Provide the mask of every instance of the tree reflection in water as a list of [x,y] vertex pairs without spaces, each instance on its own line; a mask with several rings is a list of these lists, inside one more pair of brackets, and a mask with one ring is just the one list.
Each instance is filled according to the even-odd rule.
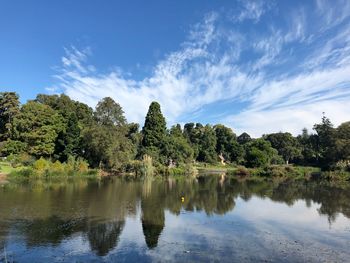
[[339,212],[350,219],[350,186],[344,183],[341,187],[332,185],[326,182],[276,182],[245,180],[241,181],[235,178],[223,175],[215,176],[211,175],[194,178],[129,180],[117,178],[99,182],[74,180],[66,183],[58,182],[32,182],[9,185],[0,189],[0,246],[5,246],[9,235],[21,237],[28,247],[47,246],[56,246],[77,233],[81,233],[89,243],[91,249],[99,256],[105,256],[113,249],[117,248],[127,217],[139,215],[146,245],[150,249],[155,249],[158,245],[161,234],[166,227],[165,210],[177,216],[182,211],[192,212],[202,211],[209,215],[217,214],[221,215],[233,210],[237,197],[247,201],[254,196],[266,198],[292,206],[297,200],[304,200],[309,207],[312,202],[319,204],[318,213],[327,216],[330,222],[334,222]]
[[88,231],[87,229],[88,234],[87,234],[91,249],[96,252],[98,256],[103,256],[107,255],[109,251],[116,247],[117,247],[120,235],[124,227],[125,221],[119,221],[115,222],[111,222],[101,223],[94,225],[89,226]]

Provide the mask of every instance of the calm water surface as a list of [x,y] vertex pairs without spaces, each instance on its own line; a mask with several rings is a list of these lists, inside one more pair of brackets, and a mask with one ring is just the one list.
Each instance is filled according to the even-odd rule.
[[0,262],[254,262],[258,261],[275,262],[350,262],[350,186],[338,187],[326,183],[308,182],[281,183],[244,181],[240,182],[233,178],[212,175],[193,179],[162,179],[137,181],[117,178],[100,181],[89,180],[47,181],[34,181],[27,183],[8,184],[0,187]]

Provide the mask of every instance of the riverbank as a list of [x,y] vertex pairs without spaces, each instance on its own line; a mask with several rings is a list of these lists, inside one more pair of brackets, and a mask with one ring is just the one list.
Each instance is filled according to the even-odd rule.
[[231,176],[242,178],[254,178],[267,179],[272,178],[276,179],[309,180],[317,180],[338,181],[343,182],[347,181],[350,182],[350,172],[346,171],[336,170],[338,171],[323,171],[318,167],[305,166],[283,165],[272,165],[260,168],[249,168],[242,166],[215,166],[211,165],[205,166],[201,165],[201,166],[196,167],[200,173],[205,174],[220,174],[225,173]]
[[5,181],[6,181],[7,177],[7,175],[2,173],[0,173],[0,184]]
[[115,172],[92,169],[88,168],[85,162],[78,160],[73,160],[68,163],[51,162],[43,159],[39,159],[33,164],[29,166],[17,166],[13,167],[9,162],[0,161],[0,182],[11,179],[30,178],[55,177],[106,177],[110,176],[133,177],[158,176],[196,176],[206,174],[224,174],[240,178],[274,179],[283,180],[308,180],[312,179],[333,181],[337,181],[341,182],[350,181],[350,172],[344,171],[322,171],[317,167],[312,167],[288,165],[272,165],[261,168],[248,168],[243,166],[231,165],[218,165],[199,163],[192,165],[185,165],[169,168],[164,166],[160,167],[151,167],[141,166],[128,172]]

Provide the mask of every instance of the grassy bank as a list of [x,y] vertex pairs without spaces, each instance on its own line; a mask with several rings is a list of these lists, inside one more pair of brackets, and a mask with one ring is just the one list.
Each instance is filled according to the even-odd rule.
[[296,180],[317,180],[340,181],[350,181],[350,172],[346,171],[339,170],[331,171],[321,171],[321,169],[317,167],[304,166],[284,165],[272,165],[260,168],[249,168],[242,166],[226,165],[228,166],[218,165],[201,164],[196,166],[199,172],[207,174],[226,173],[231,176],[235,176],[241,178],[248,177],[260,179],[267,179],[271,178],[285,180],[291,179]]
[[220,174],[224,173],[230,176],[234,176],[238,178],[255,178],[261,180],[269,179],[288,180],[321,180],[345,182],[350,180],[350,172],[341,170],[333,171],[321,171],[321,169],[316,167],[309,167],[289,165],[272,165],[261,168],[247,168],[243,166],[231,165],[212,164],[198,163],[194,165],[190,164],[184,164],[169,168],[166,166],[153,163],[151,158],[146,156],[141,160],[133,161],[124,166],[122,171],[106,172],[102,172],[95,169],[89,169],[87,162],[81,159],[71,159],[66,163],[54,162],[41,158],[27,165],[19,162],[0,161],[0,175],[7,175],[8,179],[25,178],[70,177],[96,177],[106,175],[114,175],[138,177],[157,176],[190,176],[200,174]]
[[19,171],[20,170],[24,168],[24,166],[14,167],[12,167],[11,163],[2,161],[0,163],[0,174],[8,175],[9,174],[13,172]]
[[41,158],[33,162],[32,164],[26,165],[21,164],[21,163],[5,161],[0,162],[0,174],[6,175],[7,179],[33,178],[56,177],[95,177],[98,175],[98,171],[94,169],[89,169],[87,163],[82,160],[76,160],[74,159],[70,160],[66,163],[60,163],[59,161],[53,162]]

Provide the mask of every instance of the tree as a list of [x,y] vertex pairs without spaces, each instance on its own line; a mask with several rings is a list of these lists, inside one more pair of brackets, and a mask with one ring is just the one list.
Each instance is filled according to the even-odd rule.
[[350,159],[350,122],[345,122],[338,126],[336,130],[336,140],[335,144],[336,144],[337,155],[337,159],[340,160],[349,161]]
[[30,154],[38,157],[45,156],[51,156],[54,152],[56,139],[59,133],[64,127],[63,119],[61,115],[50,107],[33,101],[30,101],[23,105],[20,112],[14,120],[15,132],[15,139],[20,141],[26,143],[27,147],[26,151]]
[[15,118],[18,114],[20,110],[19,107],[20,104],[18,95],[14,92],[0,92],[0,140],[4,141],[13,137],[14,131],[14,127],[13,123]]
[[135,123],[131,123],[127,125],[127,138],[131,141],[132,145],[132,157],[133,159],[136,158],[138,149],[140,145],[142,139],[142,135],[139,130],[139,124]]
[[63,162],[67,161],[69,156],[73,156],[75,157],[79,155],[80,153],[80,148],[79,150],[81,138],[80,135],[81,130],[78,123],[78,120],[75,113],[71,113],[67,121],[67,123],[65,127],[58,135],[55,144],[55,158],[61,160],[59,161]]
[[129,161],[133,157],[134,151],[131,139],[128,137],[131,136],[129,127],[123,114],[123,111],[119,105],[109,98],[105,98],[98,103],[95,114],[97,122],[93,123],[84,129],[82,133],[82,139],[83,155],[93,167],[97,167],[101,165],[106,168],[109,169],[119,170],[123,164]]
[[315,132],[316,130],[318,141],[318,145],[319,165],[323,168],[329,168],[336,160],[336,149],[335,144],[336,132],[330,120],[325,116],[322,117],[322,122],[319,124],[315,124],[314,127]]
[[245,132],[243,133],[239,136],[237,138],[238,143],[242,145],[247,143],[251,141],[252,140],[250,136],[250,135]]
[[193,150],[186,139],[182,132],[181,126],[178,124],[171,128],[169,133],[166,138],[165,149],[165,154],[167,158],[172,160],[176,162],[177,163],[186,163],[191,161],[193,157]]
[[73,112],[78,120],[80,128],[88,124],[90,124],[93,120],[93,110],[87,105],[83,103],[70,99],[67,95],[63,94],[59,95],[54,95],[38,94],[35,101],[49,106],[53,109],[59,112],[64,118],[66,121],[70,117]]
[[206,162],[211,163],[216,163],[218,158],[216,151],[216,147],[217,141],[214,129],[209,125],[205,125],[201,130],[201,134],[200,138],[199,147],[198,161]]
[[297,136],[298,144],[300,145],[301,151],[300,161],[305,165],[306,164],[311,164],[313,165],[317,163],[318,159],[318,136],[314,134],[309,134],[308,130],[305,127],[302,131],[302,134]]
[[55,110],[63,117],[64,127],[59,133],[56,140],[55,145],[54,157],[62,162],[67,161],[69,156],[82,156],[81,149],[80,151],[81,132],[86,126],[91,124],[93,120],[93,113],[92,109],[85,104],[80,102],[75,101],[71,99],[65,94],[58,95],[54,95],[38,94],[35,101],[42,104],[50,106],[51,108]]
[[225,160],[233,162],[238,162],[240,158],[242,155],[242,148],[238,143],[236,139],[236,136],[230,128],[224,126],[224,125],[219,124],[214,126],[214,129],[216,134],[217,142],[216,147],[216,151],[218,155],[222,154],[222,155],[225,159]]
[[192,148],[194,153],[193,157],[196,159],[198,158],[199,150],[199,146],[201,139],[201,134],[203,129],[203,125],[199,123],[193,124],[195,123],[188,123],[184,125],[184,135],[187,140]]
[[164,148],[164,143],[166,135],[166,122],[161,110],[159,103],[153,101],[150,105],[148,112],[145,119],[145,123],[142,131],[143,139],[142,137],[141,147],[139,155],[140,157],[146,154],[150,155],[154,160],[165,164],[167,161],[161,154]]
[[265,135],[264,138],[271,143],[271,146],[277,150],[279,155],[281,155],[286,163],[288,165],[289,161],[300,156],[301,154],[301,150],[298,144],[298,143],[297,139],[293,137],[290,133],[286,133],[278,132],[280,133],[276,133]]
[[273,159],[277,154],[277,150],[271,147],[271,143],[263,139],[255,139],[245,145],[246,157],[245,155],[246,161],[246,166],[251,167],[260,167],[265,166],[270,164]]
[[96,107],[95,117],[96,117],[98,123],[102,125],[109,126],[122,126],[126,125],[126,120],[124,116],[124,112],[122,109],[122,107],[111,98],[110,97],[106,97],[99,101]]

